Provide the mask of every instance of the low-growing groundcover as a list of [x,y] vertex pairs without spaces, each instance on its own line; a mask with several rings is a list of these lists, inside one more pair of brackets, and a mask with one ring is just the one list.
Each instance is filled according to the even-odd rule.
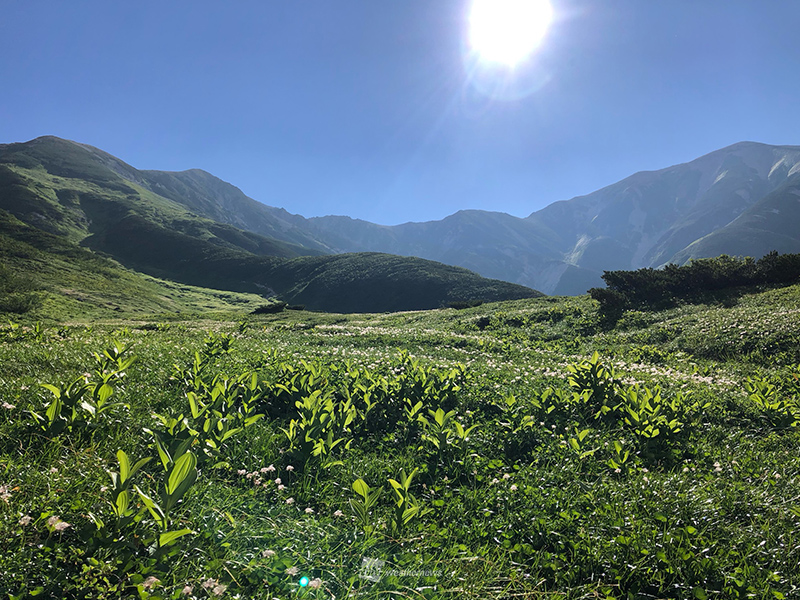
[[653,598],[792,598],[800,594],[800,419],[799,394],[800,286],[741,297],[735,306],[687,305],[656,313],[627,311],[612,330],[600,325],[596,305],[588,297],[525,300],[467,308],[382,315],[330,315],[293,311],[271,315],[233,315],[213,321],[121,321],[85,324],[8,324],[0,331],[0,590],[11,598]]

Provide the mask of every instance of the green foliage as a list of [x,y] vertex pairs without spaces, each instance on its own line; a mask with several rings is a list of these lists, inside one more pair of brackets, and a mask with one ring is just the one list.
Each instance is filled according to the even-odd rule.
[[356,498],[350,498],[349,503],[357,522],[367,535],[369,535],[374,532],[376,528],[373,522],[373,517],[371,513],[383,492],[383,487],[375,489],[371,488],[364,480],[359,478],[353,483],[352,488],[356,495]]
[[800,426],[800,396],[797,392],[797,376],[794,372],[792,379],[789,383],[790,387],[776,385],[761,377],[755,376],[747,377],[744,386],[749,398],[771,426],[780,428]]
[[[789,360],[800,296],[797,286],[744,296],[736,307],[692,306],[639,314],[599,331],[585,327],[594,312],[590,299],[535,299],[454,311],[348,316],[289,311],[242,320],[247,310],[216,323],[159,318],[59,325],[9,324],[0,345],[4,396],[0,403],[0,587],[12,597],[81,598],[171,598],[190,597],[307,598],[411,596],[430,599],[530,597],[599,598],[790,597],[800,585],[794,553],[800,521],[797,407],[800,365]],[[130,405],[99,412],[95,427],[82,402]],[[782,354],[755,356],[739,349],[775,343]],[[48,410],[58,403],[55,391],[36,384],[51,381],[62,404],[49,430]],[[474,322],[484,316],[490,324],[480,332]],[[29,410],[42,415],[31,430]]]
[[82,376],[61,387],[50,384],[40,384],[54,395],[53,399],[44,406],[43,413],[30,409],[30,414],[41,429],[49,435],[57,435],[63,431],[74,432],[84,428],[97,428],[105,414],[121,409],[129,408],[127,404],[110,400],[114,392],[114,385],[119,387],[127,370],[135,361],[135,357],[124,358],[127,348],[115,339],[112,346],[104,350],[102,354],[93,353],[98,366],[92,375]]
[[281,312],[288,307],[287,302],[272,302],[272,303],[259,306],[254,309],[251,313],[255,315],[264,314],[275,314]]
[[305,470],[310,459],[316,458],[323,468],[328,468],[341,463],[332,459],[333,452],[340,444],[345,450],[349,448],[352,441],[348,437],[351,432],[351,426],[356,416],[357,412],[350,400],[335,402],[330,392],[326,393],[318,389],[295,403],[299,413],[298,418],[290,420],[288,428],[282,429],[289,442],[289,451]]
[[394,498],[395,508],[391,523],[391,528],[394,535],[401,535],[404,529],[411,521],[428,513],[431,509],[423,508],[419,501],[410,491],[412,480],[418,470],[416,467],[411,473],[407,475],[404,469],[401,469],[398,479],[399,481],[392,478],[388,480],[394,492]]
[[675,305],[681,302],[698,302],[708,300],[711,293],[745,286],[764,285],[789,285],[798,281],[800,277],[800,254],[779,254],[773,251],[756,261],[749,257],[739,258],[722,255],[716,258],[695,259],[683,266],[670,264],[662,269],[645,268],[634,271],[605,271],[603,276],[608,288],[594,288],[588,291],[593,299],[599,302],[601,311],[605,319],[613,324],[619,319],[626,308],[661,308]]
[[[214,468],[230,466],[228,462],[219,460],[229,439],[253,425],[265,415],[257,411],[261,393],[255,373],[245,373],[232,379],[216,375],[208,384],[202,377],[203,366],[199,366],[190,382],[191,389],[186,392],[189,413],[169,414],[154,413],[152,417],[160,423],[161,429],[144,429],[152,438],[154,447],[165,470],[171,469],[191,448],[196,448],[201,462],[211,461]],[[202,365],[197,354],[194,365]]]
[[0,313],[8,313],[23,314],[38,308],[42,303],[42,296],[38,293],[39,287],[30,277],[18,276],[4,265],[0,263]]

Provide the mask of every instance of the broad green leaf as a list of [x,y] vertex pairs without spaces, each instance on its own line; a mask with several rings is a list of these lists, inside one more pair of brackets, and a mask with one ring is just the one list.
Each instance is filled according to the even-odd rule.
[[182,530],[171,531],[160,534],[159,539],[159,547],[164,547],[170,545],[180,538],[186,535],[194,533],[189,529],[180,529]]
[[166,528],[167,522],[164,510],[145,493],[137,486],[133,487],[146,507],[161,529]]
[[240,431],[241,431],[241,428],[234,428],[225,432],[222,437],[220,441],[223,442]]
[[96,390],[96,395],[100,402],[103,403],[113,394],[113,388],[109,384],[105,383]]
[[194,483],[197,477],[197,472],[196,468],[197,460],[194,454],[188,452],[177,459],[168,480],[166,491],[168,496],[167,505],[167,510],[171,509],[183,496]]
[[363,479],[359,478],[353,483],[352,487],[353,491],[365,498],[366,501],[371,488],[365,483]]
[[50,425],[52,425],[59,416],[60,416],[63,405],[59,395],[57,395],[48,407],[46,412],[46,416]]
[[43,387],[51,391],[56,397],[56,398],[60,398],[61,396],[61,390],[55,386],[54,386],[50,384],[40,384],[42,388]]
[[413,517],[417,515],[420,510],[418,506],[411,506],[403,511],[402,520],[404,525],[409,523]]
[[172,459],[159,434],[154,432],[154,442],[161,461],[164,469],[168,470],[171,463]]
[[151,460],[152,460],[152,457],[147,457],[139,460],[134,465],[130,470],[130,477],[133,477],[137,471]]
[[351,499],[350,498],[349,504],[359,520],[365,525],[367,521],[367,514],[366,507],[361,502]]
[[197,418],[200,413],[197,402],[197,395],[193,392],[188,392],[187,397],[190,407],[191,413],[193,418]]
[[129,494],[128,490],[124,490],[118,494],[115,505],[115,510],[118,517],[124,516],[126,512],[129,505]]
[[252,416],[245,419],[244,423],[244,427],[248,427],[252,425],[256,422],[261,419],[266,415],[263,414],[257,414]]
[[131,474],[130,465],[129,459],[126,453],[122,450],[118,450],[116,454],[120,467],[120,472],[121,484],[127,481]]
[[382,494],[384,487],[379,487],[381,488],[374,489],[370,491],[367,499],[366,500],[366,506],[368,509],[375,505]]

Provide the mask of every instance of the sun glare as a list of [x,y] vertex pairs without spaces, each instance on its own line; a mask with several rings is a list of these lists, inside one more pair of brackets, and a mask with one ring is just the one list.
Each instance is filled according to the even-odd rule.
[[513,67],[530,55],[540,44],[552,20],[553,12],[549,0],[473,0],[470,16],[470,41],[472,48],[484,61],[499,63]]

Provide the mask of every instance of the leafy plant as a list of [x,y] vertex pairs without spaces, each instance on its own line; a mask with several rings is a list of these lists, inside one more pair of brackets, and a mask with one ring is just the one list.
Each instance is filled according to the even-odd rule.
[[158,549],[170,546],[177,540],[185,535],[192,533],[189,528],[172,529],[173,521],[172,511],[194,484],[197,478],[197,458],[192,452],[186,452],[176,459],[169,470],[165,470],[165,480],[160,490],[160,503],[136,486],[133,486],[139,497],[153,518],[160,530],[157,542]]
[[340,445],[345,449],[349,448],[353,440],[348,438],[350,427],[357,415],[357,411],[350,400],[335,402],[331,393],[324,393],[318,389],[296,403],[300,418],[290,420],[288,428],[282,429],[290,444],[289,450],[293,453],[304,467],[312,457],[318,458],[325,469],[341,463],[331,458],[333,451]]
[[391,526],[393,532],[398,535],[402,533],[406,525],[414,519],[430,512],[430,509],[423,508],[420,503],[411,492],[410,489],[413,477],[419,471],[416,467],[408,476],[403,468],[399,475],[399,481],[389,477],[389,482],[394,492],[395,509],[392,517]]
[[753,376],[747,378],[744,385],[749,398],[764,415],[766,419],[772,426],[782,428],[800,426],[800,403],[797,396],[791,396],[781,393],[777,386],[761,377]]
[[358,497],[349,499],[349,504],[357,521],[368,536],[376,530],[376,526],[372,519],[372,511],[376,505],[383,491],[383,487],[372,489],[364,480],[360,478],[353,483],[352,489]]

